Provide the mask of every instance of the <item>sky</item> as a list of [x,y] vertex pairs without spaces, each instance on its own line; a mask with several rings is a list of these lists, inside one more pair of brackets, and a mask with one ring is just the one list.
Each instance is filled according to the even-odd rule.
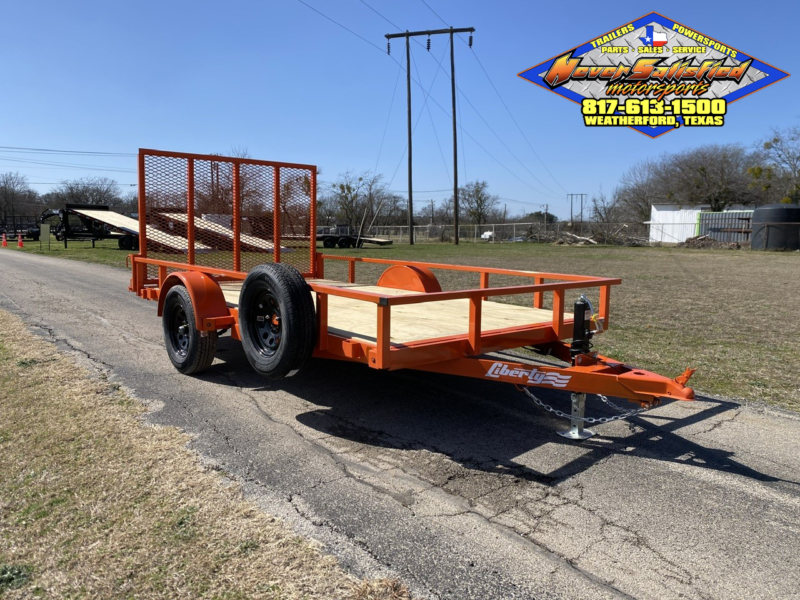
[[[334,181],[341,172],[376,171],[392,189],[407,194],[405,50],[403,40],[393,40],[391,56],[386,53],[385,33],[455,27],[475,27],[472,50],[463,37],[455,42],[459,129],[459,183],[484,179],[512,216],[544,208],[564,219],[569,216],[568,193],[611,193],[625,171],[638,161],[711,143],[755,145],[774,128],[800,124],[800,77],[795,75],[729,106],[724,128],[684,128],[653,139],[627,128],[586,128],[578,106],[519,77],[517,73],[629,22],[653,10],[792,74],[800,2],[726,3],[557,2],[421,0],[312,0],[193,2],[3,1],[0,52],[4,84],[0,90],[0,146],[130,154],[123,156],[33,154],[0,148],[0,172],[19,171],[42,193],[61,180],[89,176],[114,177],[123,192],[134,189],[137,148],[225,154],[243,148],[254,158],[318,165],[322,182]],[[452,134],[448,36],[434,36],[428,53],[423,36],[412,47],[412,85],[414,196],[415,209],[452,195]]]

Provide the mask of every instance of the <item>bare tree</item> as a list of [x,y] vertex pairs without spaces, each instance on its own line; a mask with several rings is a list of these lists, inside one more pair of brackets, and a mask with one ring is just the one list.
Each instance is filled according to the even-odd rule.
[[625,208],[619,200],[618,190],[615,190],[611,197],[606,196],[604,192],[600,191],[597,195],[592,196],[591,201],[591,209],[592,221],[605,224],[614,223],[620,223],[624,221]]
[[109,178],[103,177],[85,177],[79,179],[62,181],[60,185],[53,190],[53,197],[61,203],[73,203],[115,206],[120,204],[122,200],[117,182]]
[[752,167],[749,172],[753,178],[765,191],[774,190],[777,200],[788,203],[800,203],[800,127],[794,126],[782,130],[774,129],[770,137],[761,143],[763,164]]
[[490,217],[499,204],[499,196],[488,194],[488,183],[484,181],[476,181],[468,183],[464,186],[459,188],[459,199],[464,211],[466,217],[474,223],[480,225],[488,222]]
[[651,204],[668,201],[666,197],[666,192],[658,189],[657,173],[660,169],[660,164],[664,162],[651,159],[647,159],[632,166],[623,174],[616,198],[619,205],[618,215],[624,220],[637,221],[644,221],[649,219],[651,211]]
[[25,176],[17,172],[0,173],[0,213],[4,221],[19,216],[28,216],[41,211],[37,193],[31,189]]
[[349,171],[339,175],[336,181],[329,185],[320,202],[325,212],[327,222],[334,218],[337,224],[347,225],[354,231],[367,232],[370,227],[401,223],[406,213],[403,207],[403,199],[387,190],[381,174],[374,174],[368,171],[359,174]]
[[640,162],[629,169],[623,176],[610,204],[620,220],[635,222],[645,221],[649,218],[652,203],[667,203],[691,206],[701,204],[708,204],[712,211],[721,211],[737,204],[762,204],[768,197],[764,190],[753,184],[752,169],[760,164],[761,159],[758,153],[750,152],[738,144],[709,145]]
[[673,196],[679,203],[691,205],[709,204],[712,211],[721,211],[737,204],[758,204],[760,199],[759,191],[751,185],[752,180],[747,170],[758,164],[757,157],[738,145],[729,144],[725,145],[709,145],[683,152],[672,158],[669,165],[674,171],[674,181],[671,189]]

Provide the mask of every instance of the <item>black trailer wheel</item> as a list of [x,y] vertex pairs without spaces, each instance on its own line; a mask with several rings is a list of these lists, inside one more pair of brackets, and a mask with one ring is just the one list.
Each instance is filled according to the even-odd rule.
[[316,316],[310,288],[300,273],[292,267],[282,264],[267,264],[257,266],[249,273],[240,292],[239,309],[239,324],[244,351],[253,369],[265,378],[276,379],[293,375],[306,364],[314,349],[316,332]]
[[339,239],[337,244],[339,248],[344,249],[345,249],[351,246],[351,242],[348,238],[344,237],[343,237]]
[[336,240],[332,237],[327,237],[323,239],[323,247],[326,248],[334,248],[336,245]]
[[121,250],[133,250],[133,237],[129,235],[124,235],[118,239],[118,245]]
[[195,328],[195,316],[189,293],[183,285],[177,285],[170,289],[165,300],[162,322],[165,343],[168,355],[172,363],[179,372],[189,375],[198,373],[208,368],[213,361],[216,352],[218,336],[216,331],[207,331],[204,336]]

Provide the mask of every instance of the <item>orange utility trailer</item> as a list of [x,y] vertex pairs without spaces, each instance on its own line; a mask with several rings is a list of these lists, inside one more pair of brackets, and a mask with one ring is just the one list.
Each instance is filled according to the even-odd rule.
[[[268,378],[291,376],[302,368],[312,356],[363,363],[370,368],[383,370],[414,369],[509,383],[526,392],[545,408],[571,419],[571,429],[562,435],[580,440],[591,435],[583,423],[613,420],[584,418],[586,393],[623,398],[647,408],[666,398],[691,401],[695,393],[686,385],[693,369],[673,380],[593,353],[590,338],[608,327],[611,290],[621,279],[493,268],[326,255],[316,252],[317,168],[309,165],[140,149],[138,157],[140,254],[131,256],[132,272],[129,289],[142,298],[158,302],[168,356],[179,372],[195,374],[212,365],[218,336],[226,332],[243,343],[248,360],[256,371]],[[572,415],[549,408],[529,392],[536,386],[572,392]],[[475,278],[471,289],[443,290],[439,281],[456,272]],[[547,357],[546,361],[503,352],[523,346]],[[356,270],[376,269],[384,268],[372,283],[364,283]],[[335,267],[343,273],[339,280],[325,278]],[[599,299],[596,313],[587,297],[587,293]],[[503,279],[503,285],[492,287],[491,279]],[[518,303],[497,302],[500,296]],[[182,244],[162,242],[182,238]]]

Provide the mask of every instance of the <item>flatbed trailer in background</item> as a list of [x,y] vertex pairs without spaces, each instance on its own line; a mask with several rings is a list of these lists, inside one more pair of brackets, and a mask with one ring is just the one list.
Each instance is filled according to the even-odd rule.
[[332,248],[336,247],[343,248],[360,248],[366,243],[381,246],[385,246],[392,245],[393,241],[388,239],[372,237],[366,237],[350,234],[322,233],[318,233],[316,237],[317,241],[322,242],[324,248]]
[[[535,399],[529,388],[539,387],[572,392],[571,429],[562,435],[581,440],[592,434],[583,428],[586,393],[623,398],[649,408],[664,399],[693,400],[693,390],[686,386],[693,369],[674,379],[629,366],[591,351],[590,337],[609,326],[611,288],[622,283],[620,279],[528,271],[317,254],[316,245],[316,172],[315,166],[141,149],[139,153],[139,254],[131,256],[132,274],[128,290],[158,303],[168,356],[178,371],[194,375],[212,364],[219,334],[229,331],[234,339],[241,340],[250,365],[265,377],[277,379],[297,373],[312,356],[360,363],[378,370],[414,369],[511,383]],[[233,244],[215,248],[218,238],[196,224],[195,214],[230,214]],[[475,288],[443,291],[435,272],[459,271],[474,274]],[[377,280],[366,283],[357,278],[357,267],[368,263],[386,267]],[[153,227],[165,211],[185,215],[184,228]],[[503,352],[525,346],[549,358],[544,361]],[[326,279],[326,269],[344,263],[348,275],[342,280]],[[181,237],[186,251],[169,251],[164,235]],[[490,287],[491,276],[520,279],[520,284]],[[495,302],[500,297],[529,298],[523,305]],[[597,313],[584,294],[597,293]],[[567,295],[578,297],[572,312],[567,311]],[[259,219],[269,227],[249,227]]]

